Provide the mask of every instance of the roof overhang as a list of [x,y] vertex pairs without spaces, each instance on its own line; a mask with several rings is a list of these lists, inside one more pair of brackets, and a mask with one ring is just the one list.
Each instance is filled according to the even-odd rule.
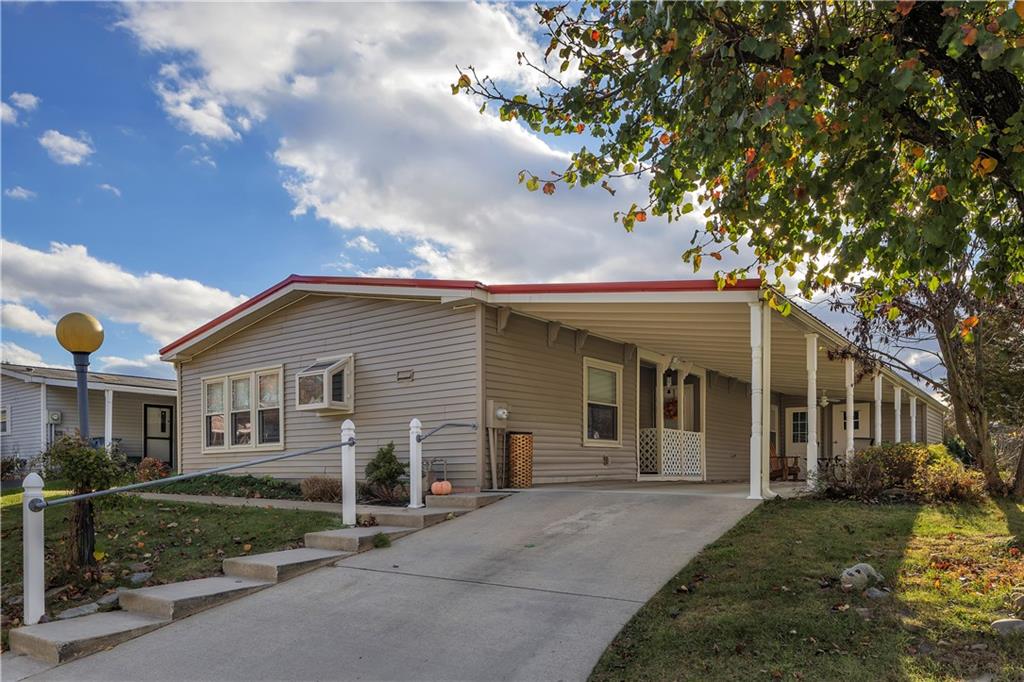
[[[137,386],[118,384],[96,381],[89,381],[87,385],[89,390],[105,391],[109,390],[113,392],[153,395],[169,397],[176,397],[177,391],[173,388],[164,388]],[[50,377],[34,376],[4,368],[0,370],[0,374],[23,381],[27,383],[42,384],[59,387],[77,388],[76,381],[61,379]]]

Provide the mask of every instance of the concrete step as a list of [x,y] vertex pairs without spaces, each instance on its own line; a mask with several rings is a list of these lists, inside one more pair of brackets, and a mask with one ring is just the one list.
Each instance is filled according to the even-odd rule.
[[164,625],[169,621],[143,614],[120,611],[112,611],[18,628],[10,631],[10,644],[13,651],[31,656],[48,663],[57,664],[102,650],[122,642],[140,636]]
[[442,507],[466,509],[477,509],[493,503],[506,497],[512,493],[492,492],[483,492],[479,493],[460,493],[443,496],[426,495],[425,500],[428,508],[438,508]]
[[397,508],[385,511],[376,511],[370,514],[360,514],[360,517],[371,515],[380,526],[397,526],[415,529],[421,529],[446,521],[452,514],[452,518],[466,514],[471,510],[466,508],[448,507],[440,507],[428,508],[424,507],[419,509]]
[[137,589],[119,589],[119,602],[122,609],[129,611],[167,620],[179,619],[213,606],[270,586],[273,582],[230,576],[219,576]]
[[373,548],[374,538],[379,534],[384,534],[392,540],[414,532],[414,528],[395,526],[358,527],[307,533],[305,537],[305,546],[329,550],[338,550],[348,552],[362,552]]
[[303,548],[246,556],[236,557],[225,559],[222,564],[224,573],[229,576],[272,582],[279,582],[334,562],[349,555],[348,553],[307,547]]

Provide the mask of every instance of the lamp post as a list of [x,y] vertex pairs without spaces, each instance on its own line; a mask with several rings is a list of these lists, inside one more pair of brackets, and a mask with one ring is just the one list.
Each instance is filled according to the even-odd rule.
[[89,355],[100,347],[104,339],[103,327],[96,318],[86,313],[72,312],[61,318],[56,327],[56,337],[61,346],[72,354],[76,371],[77,389],[77,399],[79,414],[79,429],[82,439],[90,444],[88,398],[88,377]]

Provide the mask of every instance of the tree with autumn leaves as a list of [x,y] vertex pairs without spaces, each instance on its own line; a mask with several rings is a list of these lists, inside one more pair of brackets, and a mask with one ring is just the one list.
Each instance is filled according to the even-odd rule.
[[616,181],[629,175],[647,183],[648,201],[623,207],[614,217],[629,231],[653,215],[672,221],[695,214],[700,221],[683,256],[697,271],[708,258],[715,260],[720,287],[753,274],[761,278],[769,304],[788,314],[787,282],[796,282],[801,294],[841,296],[871,325],[904,325],[906,330],[927,327],[936,339],[949,379],[942,383],[956,414],[957,431],[981,464],[993,492],[1007,488],[993,460],[985,407],[983,366],[970,346],[985,339],[986,312],[1024,284],[1024,3],[898,2],[654,3],[590,0],[535,8],[549,42],[543,60],[519,53],[520,64],[541,74],[545,83],[532,92],[512,93],[471,66],[461,69],[452,90],[498,106],[501,118],[550,135],[586,135],[596,142],[581,146],[564,168],[523,170],[519,178],[528,190],[554,194],[558,188],[598,184],[614,194]]

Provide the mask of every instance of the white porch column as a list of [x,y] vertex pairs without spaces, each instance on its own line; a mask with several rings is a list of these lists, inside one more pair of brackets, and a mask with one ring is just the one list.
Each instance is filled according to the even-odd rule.
[[808,487],[812,488],[817,477],[818,469],[818,447],[817,418],[818,414],[816,377],[818,354],[818,334],[805,334],[806,344],[807,390],[807,404],[806,481]]
[[40,386],[40,451],[46,450],[49,445],[47,441],[49,433],[49,415],[47,399],[47,384],[43,383]]
[[846,443],[845,453],[847,464],[851,461],[855,450],[854,433],[854,387],[855,381],[854,362],[853,358],[845,358],[846,407],[846,417],[845,421]]
[[762,500],[762,471],[761,450],[763,393],[761,384],[763,352],[762,345],[762,303],[749,303],[750,309],[751,382],[751,427],[749,453],[750,459],[750,488],[748,499]]
[[109,452],[113,443],[112,439],[113,405],[113,391],[109,389],[104,391],[104,401],[105,405],[104,412],[104,446]]
[[897,443],[901,442],[901,415],[902,391],[901,387],[897,386],[894,389],[894,411],[895,415],[894,436],[894,442]]
[[910,442],[917,442],[917,426],[916,422],[917,418],[917,397],[912,395],[909,400],[910,412]]
[[769,499],[775,497],[775,493],[770,489],[770,470],[771,394],[771,309],[764,304],[762,316],[762,408],[761,431],[761,467],[762,495]]
[[877,446],[881,444],[882,440],[882,376],[880,371],[876,371],[874,378],[874,414],[873,421],[874,445]]

